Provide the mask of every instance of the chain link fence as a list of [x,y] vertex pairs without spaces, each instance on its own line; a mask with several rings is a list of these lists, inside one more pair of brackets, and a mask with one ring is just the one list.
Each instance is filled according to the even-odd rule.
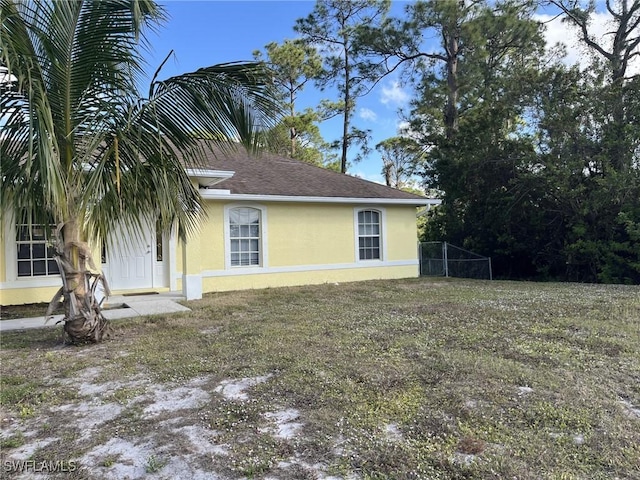
[[468,278],[479,279],[492,279],[491,258],[482,256],[472,252],[445,242],[424,242],[419,244],[420,274],[424,276],[438,276]]

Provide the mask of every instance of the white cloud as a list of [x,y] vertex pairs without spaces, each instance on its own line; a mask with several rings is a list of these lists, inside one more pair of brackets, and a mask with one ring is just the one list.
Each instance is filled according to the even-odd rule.
[[383,86],[382,89],[381,102],[386,105],[389,104],[401,105],[405,104],[409,100],[409,96],[405,90],[403,89],[398,81],[394,81]]
[[[587,68],[589,58],[594,54],[580,39],[581,33],[578,28],[567,22],[562,22],[562,17],[557,17],[553,15],[543,14],[538,14],[533,18],[545,24],[546,28],[545,37],[548,49],[558,44],[562,44],[566,46],[567,55],[563,60],[565,64],[570,65],[578,64],[581,69]],[[612,29],[612,16],[607,12],[597,12],[592,15],[589,30],[590,34],[594,40],[603,45],[605,49],[610,50],[613,40]],[[628,75],[631,75],[640,73],[640,59],[636,58],[634,62],[629,65]]]
[[376,121],[377,119],[377,114],[373,111],[371,109],[365,108],[360,108],[358,114],[361,119],[371,121]]
[[409,121],[404,120],[400,120],[396,122],[396,130],[399,135],[407,135],[407,133],[411,131],[410,127],[411,125]]
[[404,137],[420,141],[420,136],[419,132],[412,129],[411,124],[407,121],[398,121],[396,124],[396,131],[398,136]]

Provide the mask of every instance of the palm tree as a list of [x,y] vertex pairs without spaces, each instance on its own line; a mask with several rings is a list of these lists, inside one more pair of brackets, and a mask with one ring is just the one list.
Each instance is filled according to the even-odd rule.
[[0,0],[0,154],[1,164],[0,221],[9,216],[13,224],[42,225],[60,240],[58,250],[63,286],[54,301],[65,301],[65,332],[71,340],[101,341],[107,325],[91,292],[101,275],[91,272],[90,252],[117,224],[133,233],[141,231],[145,219],[157,219],[158,228],[166,233],[175,227],[181,240],[196,227],[203,212],[201,197],[184,170],[185,165],[198,166],[208,143],[231,146],[235,141],[251,149],[258,146],[260,131],[270,124],[276,109],[264,69],[259,63],[232,63],[213,66],[159,81],[157,70],[145,97],[138,90],[146,64],[142,58],[148,45],[146,34],[164,21],[164,10],[151,0]]

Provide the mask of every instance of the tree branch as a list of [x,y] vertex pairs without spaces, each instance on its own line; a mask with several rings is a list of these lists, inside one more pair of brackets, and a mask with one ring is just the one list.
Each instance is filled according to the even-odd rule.
[[609,61],[613,60],[613,55],[605,50],[598,44],[589,37],[589,34],[586,21],[575,14],[575,9],[570,9],[560,1],[552,0],[550,3],[558,7],[575,25],[581,29],[582,37],[586,44],[598,52]]

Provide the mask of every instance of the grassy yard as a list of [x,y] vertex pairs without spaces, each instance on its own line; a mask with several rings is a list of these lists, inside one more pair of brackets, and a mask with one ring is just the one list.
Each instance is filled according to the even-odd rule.
[[3,477],[19,476],[9,470],[43,467],[58,471],[52,478],[326,479],[331,478],[376,479],[640,479],[640,287],[415,279],[213,294],[187,304],[193,312],[114,322],[111,339],[99,345],[62,347],[59,328],[2,334],[0,412]]

